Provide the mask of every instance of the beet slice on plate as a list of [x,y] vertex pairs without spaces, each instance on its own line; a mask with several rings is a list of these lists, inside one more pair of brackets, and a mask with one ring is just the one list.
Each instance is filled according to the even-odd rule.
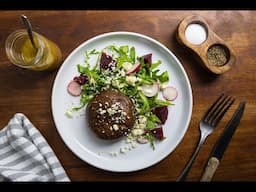
[[158,107],[153,110],[152,113],[156,115],[160,120],[162,124],[165,124],[166,121],[168,116],[168,107],[166,106],[162,106],[164,107]]
[[102,53],[100,61],[100,68],[103,69],[108,70],[106,69],[111,69],[111,67],[115,67],[116,65],[116,61],[109,55],[103,52]]
[[162,127],[157,127],[159,128],[155,128],[151,130],[151,132],[156,139],[159,140],[163,140],[165,137],[164,136]]

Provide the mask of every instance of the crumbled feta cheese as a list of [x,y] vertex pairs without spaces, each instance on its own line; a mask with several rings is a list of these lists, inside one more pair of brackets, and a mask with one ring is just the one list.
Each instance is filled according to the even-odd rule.
[[115,112],[111,107],[107,109],[107,113],[108,112],[110,116],[116,113]]
[[104,110],[101,108],[100,107],[98,111],[99,113],[100,114],[102,115],[106,113],[106,110]]
[[110,85],[112,80],[111,78],[107,78],[105,82],[107,85]]
[[113,158],[114,157],[117,156],[117,152],[115,152],[111,151],[110,154]]
[[138,80],[136,76],[126,76],[126,83],[130,85],[133,85],[133,87]]
[[132,64],[128,62],[124,62],[122,65],[122,66],[125,71],[129,71],[133,66]]
[[132,142],[131,144],[132,148],[136,148],[136,143]]
[[127,137],[125,140],[126,143],[132,143],[132,142],[131,138]]
[[124,146],[120,148],[120,153],[126,154],[125,153],[127,152],[127,148],[128,147]]
[[115,124],[114,123],[113,128],[115,131],[119,130],[119,128],[117,124]]
[[145,124],[147,122],[147,118],[145,116],[141,115],[138,117],[138,120],[139,124]]
[[142,129],[134,129],[133,128],[132,133],[134,136],[138,136],[144,134],[144,130]]
[[125,75],[126,77],[126,72],[122,69],[120,72],[120,76],[124,77]]
[[112,82],[112,86],[116,88],[118,88],[120,83],[119,80],[115,79],[113,79]]

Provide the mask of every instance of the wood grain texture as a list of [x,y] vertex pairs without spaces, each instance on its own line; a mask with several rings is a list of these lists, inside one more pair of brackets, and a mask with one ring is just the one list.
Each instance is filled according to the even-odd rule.
[[[23,112],[41,132],[45,137],[64,167],[72,181],[175,181],[193,152],[199,137],[199,130],[198,123],[208,106],[223,92],[233,95],[237,100],[220,123],[217,129],[206,141],[199,153],[187,177],[187,181],[199,181],[212,148],[235,110],[240,100],[245,99],[247,103],[244,115],[226,151],[214,176],[212,181],[256,181],[256,76],[256,11],[177,11],[171,10],[155,11],[110,11],[106,10],[98,11],[31,11],[0,11],[0,123],[0,129],[4,127],[16,112]],[[34,30],[44,35],[58,44],[62,51],[64,60],[71,51],[84,41],[101,33],[113,31],[132,31],[147,35],[159,41],[165,45],[178,57],[187,73],[191,83],[193,94],[193,108],[191,121],[188,129],[182,141],[172,153],[156,165],[141,171],[124,174],[111,173],[97,169],[84,162],[74,155],[63,142],[55,127],[51,112],[51,90],[57,70],[50,72],[35,72],[21,69],[11,64],[7,59],[4,48],[4,41],[11,32],[23,27],[19,14],[24,14],[29,18]],[[184,18],[193,14],[197,14],[203,17],[214,32],[225,41],[231,45],[236,55],[236,62],[228,72],[218,76],[208,73],[197,61],[191,53],[177,42],[175,35],[179,22]]]

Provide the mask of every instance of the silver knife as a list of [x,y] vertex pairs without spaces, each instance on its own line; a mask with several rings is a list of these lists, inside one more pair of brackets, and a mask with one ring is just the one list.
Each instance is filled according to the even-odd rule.
[[228,123],[219,139],[218,140],[215,145],[208,161],[202,177],[200,181],[206,182],[207,181],[211,181],[214,175],[226,149],[236,129],[239,124],[241,118],[243,114],[245,106],[245,101],[241,101],[237,109],[231,119]]

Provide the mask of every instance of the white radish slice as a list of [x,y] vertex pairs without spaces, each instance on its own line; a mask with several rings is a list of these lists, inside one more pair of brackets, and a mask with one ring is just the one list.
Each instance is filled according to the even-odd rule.
[[159,90],[159,86],[157,82],[155,80],[154,83],[151,85],[145,84],[141,86],[140,87],[141,90],[144,95],[148,97],[152,97],[156,95],[157,94]]
[[146,138],[142,137],[138,137],[137,140],[137,142],[141,144],[145,144],[149,142],[148,141]]
[[80,95],[82,91],[81,86],[80,84],[73,80],[68,84],[67,89],[68,93],[74,96],[78,96]]
[[140,70],[140,66],[141,66],[140,62],[138,62],[134,64],[131,69],[130,69],[125,73],[128,75],[132,74]]
[[165,88],[164,87],[162,94],[163,92],[163,97],[167,100],[172,101],[176,99],[178,95],[178,92],[176,88],[174,87],[169,86]]

